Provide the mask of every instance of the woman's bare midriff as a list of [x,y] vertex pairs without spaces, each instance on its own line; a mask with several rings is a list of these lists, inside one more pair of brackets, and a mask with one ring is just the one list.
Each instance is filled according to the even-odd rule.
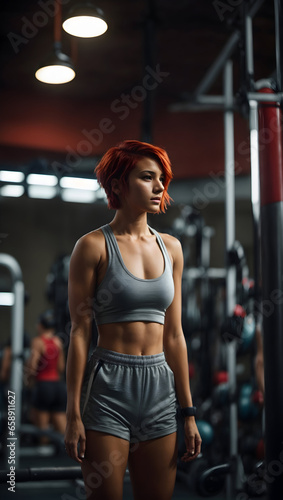
[[163,331],[164,327],[162,324],[150,322],[124,322],[120,323],[116,323],[100,325],[98,328],[98,340],[97,345],[103,348],[121,353],[132,355],[152,355],[157,354],[163,351]]

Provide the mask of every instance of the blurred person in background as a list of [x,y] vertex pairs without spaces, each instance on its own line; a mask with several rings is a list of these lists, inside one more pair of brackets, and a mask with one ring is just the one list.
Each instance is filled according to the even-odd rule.
[[[66,423],[66,384],[63,378],[65,367],[65,358],[62,341],[56,334],[54,313],[51,309],[41,314],[37,326],[37,336],[32,339],[31,346],[30,355],[26,365],[27,381],[32,388],[31,403],[32,408],[31,415],[31,419],[34,425],[42,430],[47,430],[51,428],[63,435],[65,431]],[[44,443],[49,440],[43,436],[40,441]]]

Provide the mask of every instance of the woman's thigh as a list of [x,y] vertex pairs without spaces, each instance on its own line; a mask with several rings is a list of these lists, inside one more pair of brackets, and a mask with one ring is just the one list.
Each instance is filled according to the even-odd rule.
[[170,500],[173,494],[176,476],[177,458],[178,451],[177,446],[177,433],[175,432],[166,436],[135,444],[129,454],[129,468],[135,500]]
[[123,439],[97,431],[86,430],[86,451],[82,466],[82,470],[85,486],[87,500],[122,500],[123,494],[123,482],[128,460],[129,450],[129,442]]

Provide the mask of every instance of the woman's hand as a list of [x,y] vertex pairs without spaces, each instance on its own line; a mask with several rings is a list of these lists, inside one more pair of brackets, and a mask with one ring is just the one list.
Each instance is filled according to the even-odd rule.
[[86,444],[86,439],[84,426],[82,422],[81,418],[77,417],[75,418],[67,419],[67,424],[65,434],[65,440],[64,438],[66,452],[70,457],[76,461],[81,464],[84,457]]
[[193,460],[200,454],[201,450],[201,444],[202,440],[199,433],[194,417],[186,417],[184,422],[185,440],[187,452],[183,456],[181,460],[187,462]]

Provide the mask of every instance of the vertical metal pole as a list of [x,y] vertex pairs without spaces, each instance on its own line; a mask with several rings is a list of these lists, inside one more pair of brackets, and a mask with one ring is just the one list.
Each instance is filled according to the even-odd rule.
[[[226,246],[226,256],[233,246],[235,241],[235,183],[234,172],[235,168],[234,159],[234,126],[233,103],[233,68],[232,61],[228,60],[224,69],[224,93],[225,101],[224,124],[225,150],[225,185],[226,191],[225,208]],[[235,399],[236,391],[236,340],[227,344],[227,369],[229,378],[230,412],[230,456],[233,460],[237,455],[237,408]],[[226,315],[232,315],[236,302],[236,268],[227,262],[226,293]],[[226,492],[226,496],[227,500],[232,499],[232,491],[235,486],[235,480],[230,475],[227,477]]]
[[12,352],[12,362],[10,384],[10,390],[15,393],[15,437],[17,438],[16,447],[15,466],[18,467],[19,462],[20,434],[22,403],[23,370],[24,326],[24,283],[20,280],[16,280],[13,287],[14,295],[14,304],[12,310],[11,326],[12,334],[11,342]]
[[[264,477],[267,485],[268,500],[282,499],[283,485],[283,362],[283,303],[282,299],[283,289],[283,169],[282,146],[282,118],[280,105],[274,101],[269,104],[259,105],[259,139],[261,216],[262,270],[262,304],[263,326],[265,397],[265,447],[266,473]],[[273,93],[273,89],[267,88],[260,89],[260,92]]]
[[251,196],[253,220],[253,237],[254,273],[254,286],[255,304],[254,313],[257,317],[259,310],[259,306],[261,298],[260,292],[261,270],[260,272],[261,264],[260,246],[261,242],[260,219],[260,195],[259,172],[259,141],[258,118],[258,105],[257,101],[252,100],[249,102],[250,108],[249,120],[250,134],[250,149],[251,171]]
[[[260,302],[260,262],[261,258],[260,253],[260,197],[259,174],[259,154],[258,121],[258,105],[256,100],[249,100],[249,117],[250,139],[251,180],[251,194],[253,221],[253,244],[254,266],[254,286],[255,302],[254,313],[256,317],[258,313],[258,306]],[[245,44],[246,52],[245,56],[246,64],[246,73],[248,81],[248,86],[249,90],[254,89],[254,71],[253,48],[253,33],[252,18],[248,13],[245,17]]]
[[244,60],[245,66],[245,70],[244,68],[245,73],[246,87],[249,91],[253,90],[254,86],[254,67],[253,44],[253,21],[252,16],[248,13],[246,4],[244,2],[243,6],[244,10],[244,23],[245,37],[244,35],[245,43]]

